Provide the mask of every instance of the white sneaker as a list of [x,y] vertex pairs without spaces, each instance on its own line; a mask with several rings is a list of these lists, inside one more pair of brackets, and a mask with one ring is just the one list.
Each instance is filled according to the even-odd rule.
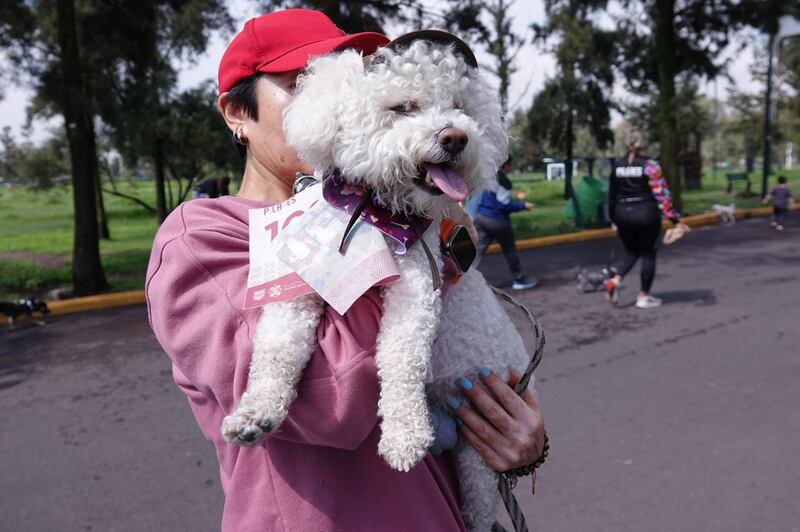
[[770,222],[770,224],[772,227],[776,227],[778,225],[776,221],[775,222],[774,220]]
[[776,228],[779,232],[780,231],[784,230],[784,226],[779,224],[779,225],[776,226]]
[[636,307],[644,309],[661,307],[662,303],[662,300],[653,296],[649,295],[643,296],[637,296]]

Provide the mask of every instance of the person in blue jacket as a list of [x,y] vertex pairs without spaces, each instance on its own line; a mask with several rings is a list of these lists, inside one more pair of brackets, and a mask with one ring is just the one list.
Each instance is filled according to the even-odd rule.
[[538,283],[534,277],[524,275],[522,271],[519,257],[517,253],[514,234],[510,219],[510,213],[530,210],[533,206],[530,202],[511,200],[512,184],[506,174],[511,171],[512,158],[509,154],[508,160],[501,166],[497,176],[498,183],[496,189],[482,192],[474,221],[479,237],[476,262],[482,257],[488,247],[496,239],[502,248],[507,263],[514,279],[512,288],[518,290],[532,288]]

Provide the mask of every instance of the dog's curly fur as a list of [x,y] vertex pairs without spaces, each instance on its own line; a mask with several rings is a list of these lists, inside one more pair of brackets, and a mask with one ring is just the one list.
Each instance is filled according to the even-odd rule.
[[734,224],[736,221],[736,206],[733,202],[728,205],[713,204],[711,208],[713,212],[719,216],[721,220],[721,222],[730,225]]
[[[471,193],[488,187],[507,154],[507,140],[495,91],[448,46],[417,40],[402,50],[383,48],[366,60],[353,50],[314,59],[299,80],[297,94],[283,116],[287,141],[296,148],[301,158],[322,172],[338,169],[345,178],[371,188],[380,202],[394,211],[434,218],[434,223],[423,236],[441,268],[438,234],[439,221],[452,200],[415,184],[425,163],[448,164],[462,174]],[[434,440],[429,407],[444,405],[448,395],[456,393],[455,379],[475,375],[477,368],[486,367],[506,377],[509,366],[522,371],[528,358],[520,337],[478,271],[469,272],[443,297],[432,289],[430,269],[421,244],[396,257],[401,277],[383,288],[384,311],[375,354],[382,388],[378,406],[382,432],[378,451],[391,467],[405,472],[421,460]],[[324,306],[317,296],[309,296],[264,306],[256,332],[248,386],[237,409],[223,421],[222,433],[227,440],[253,446],[281,424],[296,393],[294,388],[315,346],[316,328]],[[465,521],[471,531],[490,531],[497,508],[497,478],[470,445],[461,442],[455,450]],[[464,151],[452,156],[437,141],[437,134],[445,127],[461,128],[468,136]]]

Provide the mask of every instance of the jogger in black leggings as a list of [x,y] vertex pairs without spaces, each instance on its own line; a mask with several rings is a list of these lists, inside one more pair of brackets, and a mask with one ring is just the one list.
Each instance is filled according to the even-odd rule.
[[661,300],[649,295],[655,277],[657,246],[660,234],[662,213],[678,226],[683,226],[678,214],[671,206],[670,194],[657,162],[648,159],[639,153],[644,146],[643,136],[635,129],[626,135],[627,156],[614,161],[610,178],[609,199],[611,217],[625,250],[614,277],[607,280],[605,286],[608,299],[614,304],[618,303],[620,286],[624,277],[631,271],[637,260],[641,260],[641,284],[636,306],[640,308],[653,308],[661,305]]
[[655,276],[656,266],[657,243],[660,235],[661,223],[660,214],[654,202],[645,202],[617,204],[615,211],[615,223],[618,229],[618,234],[624,245],[624,253],[617,272],[621,277],[625,277],[633,267],[637,260],[641,259],[641,291],[645,294],[649,293]]

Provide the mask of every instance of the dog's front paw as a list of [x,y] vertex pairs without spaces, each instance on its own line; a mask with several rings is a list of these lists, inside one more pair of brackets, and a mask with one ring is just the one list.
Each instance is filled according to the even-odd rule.
[[432,427],[427,419],[424,423],[417,424],[390,422],[385,419],[382,424],[382,433],[378,448],[379,453],[389,466],[396,470],[406,472],[419,463],[428,451],[435,439]]
[[248,446],[256,446],[270,433],[277,429],[285,416],[267,413],[253,408],[249,408],[242,404],[231,414],[224,418],[221,428],[222,437],[228,442]]

